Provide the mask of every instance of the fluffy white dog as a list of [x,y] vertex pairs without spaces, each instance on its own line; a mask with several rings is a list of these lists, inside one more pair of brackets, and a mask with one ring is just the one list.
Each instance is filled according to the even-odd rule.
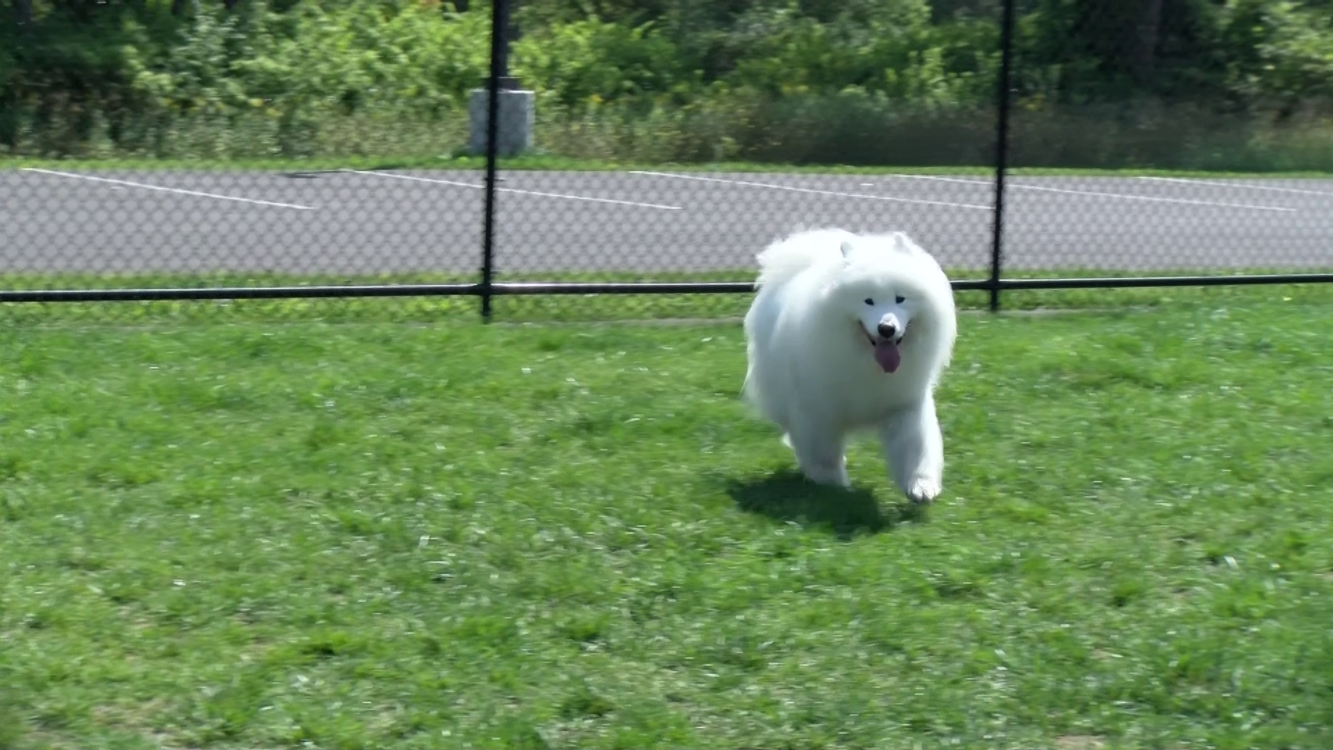
[[912,502],[927,503],[942,492],[943,442],[933,399],[934,388],[951,357],[956,333],[956,314],[950,282],[936,261],[902,232],[862,235],[839,230],[823,229],[800,232],[772,244],[759,254],[758,292],[744,320],[748,361],[743,391],[747,400],[766,418],[781,427],[805,477],[820,483],[849,486],[844,449],[849,432],[877,429],[891,477]]

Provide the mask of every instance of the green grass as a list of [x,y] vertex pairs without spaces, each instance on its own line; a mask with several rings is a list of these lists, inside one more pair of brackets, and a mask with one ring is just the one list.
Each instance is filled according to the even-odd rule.
[[[484,170],[486,163],[484,157],[441,155],[435,156],[405,155],[400,157],[326,157],[216,160],[128,158],[80,159],[0,158],[0,170],[30,167],[87,171],[94,170],[255,170],[306,171],[350,169],[437,169]],[[680,172],[752,172],[808,174],[901,174],[990,176],[994,174],[994,167],[986,165],[925,167],[919,166],[863,166],[839,164],[807,164],[744,162],[667,163],[632,162],[602,159],[584,159],[545,154],[500,158],[496,165],[503,170],[556,171],[589,171],[668,170]],[[1315,170],[1225,171],[1171,169],[1126,169],[1014,167],[1008,173],[1017,176],[1144,176],[1226,178],[1260,177],[1273,178],[1331,178],[1333,173]]]
[[[102,324],[137,325],[166,322],[191,323],[299,321],[363,322],[434,322],[449,320],[472,322],[479,318],[480,300],[472,296],[444,297],[421,296],[397,298],[362,298],[82,303],[29,303],[0,305],[0,319],[10,325]],[[496,320],[512,322],[584,322],[678,320],[735,320],[743,316],[752,296],[748,294],[671,294],[498,296],[494,302]],[[1060,310],[1118,310],[1186,305],[1230,305],[1277,300],[1333,303],[1333,283],[1257,286],[1005,291],[1001,300],[1003,309],[1013,311]],[[418,274],[389,276],[325,277],[262,275],[140,275],[125,277],[92,275],[0,275],[0,289],[33,289],[294,286],[313,284],[474,283],[478,277]],[[643,281],[643,275],[628,273],[570,274],[542,275],[541,279],[500,275],[501,281]],[[752,270],[734,272],[651,274],[652,281],[735,281],[752,277]],[[988,310],[989,293],[968,290],[954,295],[960,309]],[[954,279],[976,279],[980,272],[953,272]],[[1134,274],[1096,272],[1097,276],[1129,276]],[[1035,274],[1031,276],[1087,275],[1074,272],[1066,274]]]
[[945,496],[926,512],[914,512],[891,490],[872,442],[855,443],[849,455],[854,491],[817,490],[792,475],[790,454],[736,399],[745,360],[736,324],[479,325],[457,317],[423,324],[253,317],[231,325],[150,316],[114,326],[29,318],[1,329],[0,384],[8,395],[0,420],[0,746],[7,748],[984,747],[1027,748],[1330,748],[1333,737],[1333,352],[1327,345],[1328,299],[1236,293],[1116,314],[963,315],[957,355],[938,396],[948,455]]

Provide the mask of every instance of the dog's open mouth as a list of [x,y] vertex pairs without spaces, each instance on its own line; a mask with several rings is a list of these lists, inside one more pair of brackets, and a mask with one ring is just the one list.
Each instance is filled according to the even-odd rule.
[[901,364],[901,356],[900,347],[904,338],[903,334],[893,339],[884,338],[868,333],[862,325],[862,330],[874,351],[875,360],[884,372],[889,373],[895,372]]

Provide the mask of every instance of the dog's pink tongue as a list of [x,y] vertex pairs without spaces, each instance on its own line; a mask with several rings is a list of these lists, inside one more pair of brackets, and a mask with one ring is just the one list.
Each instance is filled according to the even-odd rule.
[[896,371],[900,365],[901,361],[901,355],[897,344],[891,340],[880,340],[875,347],[875,358],[880,367],[887,373],[892,373]]

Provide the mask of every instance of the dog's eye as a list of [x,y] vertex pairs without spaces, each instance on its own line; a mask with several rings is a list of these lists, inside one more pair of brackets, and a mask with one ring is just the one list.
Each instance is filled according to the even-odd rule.
[[874,300],[871,298],[866,298],[864,301],[866,305],[871,306],[875,305],[874,304]]
[[895,297],[895,301],[897,304],[901,304],[905,301],[905,297],[900,295]]

